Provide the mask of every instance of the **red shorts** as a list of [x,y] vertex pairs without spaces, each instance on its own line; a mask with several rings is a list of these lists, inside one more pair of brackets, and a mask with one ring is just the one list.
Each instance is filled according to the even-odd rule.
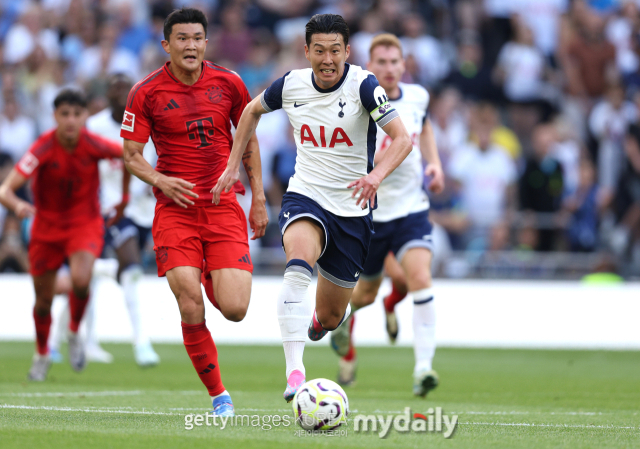
[[29,251],[30,271],[33,276],[39,276],[48,271],[58,270],[67,258],[78,251],[86,251],[92,254],[97,258],[101,254],[104,242],[104,222],[101,216],[79,226],[62,230],[54,227],[48,228],[42,226],[34,227],[29,245]]
[[189,206],[186,210],[174,203],[158,204],[156,206],[152,230],[158,270],[158,276],[162,277],[173,268],[181,266],[190,266],[202,269],[204,260],[205,275],[210,278],[210,271],[227,268],[235,268],[253,272],[253,266],[250,258],[246,217],[240,205],[234,200],[223,204],[200,207]]

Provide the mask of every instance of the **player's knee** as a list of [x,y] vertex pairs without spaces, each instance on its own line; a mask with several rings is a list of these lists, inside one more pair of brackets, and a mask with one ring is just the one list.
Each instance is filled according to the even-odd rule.
[[36,302],[34,306],[34,311],[36,315],[41,316],[46,316],[50,314],[51,310],[52,298],[49,300],[43,299],[45,298],[40,298],[40,301],[37,296],[36,298]]
[[90,280],[87,281],[81,280],[77,282],[74,282],[72,288],[74,295],[78,298],[85,298],[89,295],[89,290]]
[[432,281],[430,272],[426,268],[421,270],[417,270],[413,272],[409,273],[408,280],[409,290],[414,291],[431,287]]
[[193,295],[182,294],[177,298],[181,316],[184,322],[195,323],[203,321],[205,312],[204,305],[201,297],[200,300]]
[[344,312],[341,313],[339,310],[329,309],[322,312],[317,311],[318,315],[318,319],[324,328],[328,330],[333,330],[337,328],[344,315]]
[[247,311],[247,307],[245,307],[240,304],[234,304],[234,305],[221,308],[221,311],[223,315],[227,320],[235,322],[239,322],[243,320],[246,315]]

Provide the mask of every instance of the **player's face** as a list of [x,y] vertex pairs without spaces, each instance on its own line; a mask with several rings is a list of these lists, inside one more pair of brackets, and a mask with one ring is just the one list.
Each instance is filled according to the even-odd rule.
[[205,37],[205,32],[201,23],[188,23],[186,24],[177,24],[173,25],[169,41],[163,40],[162,43],[164,50],[170,55],[171,63],[187,72],[192,72],[197,71],[200,67],[204,58],[206,47],[208,41]]
[[344,72],[345,63],[350,53],[350,45],[345,46],[342,34],[336,33],[334,34],[316,34],[312,35],[310,45],[305,45],[305,52],[306,58],[310,61],[315,77],[316,81],[321,88],[326,89],[331,87],[338,83]]
[[58,132],[59,136],[65,139],[74,140],[79,136],[80,132],[84,125],[87,117],[87,109],[78,105],[62,104],[54,111],[54,116],[58,126]]
[[126,107],[126,103],[129,91],[131,90],[132,86],[128,80],[124,79],[117,79],[112,81],[108,88],[107,94],[107,98],[111,107],[115,109],[123,109]]
[[405,64],[400,51],[396,46],[385,46],[379,45],[372,50],[371,59],[367,65],[367,69],[375,75],[380,85],[388,92],[395,89],[405,71]]

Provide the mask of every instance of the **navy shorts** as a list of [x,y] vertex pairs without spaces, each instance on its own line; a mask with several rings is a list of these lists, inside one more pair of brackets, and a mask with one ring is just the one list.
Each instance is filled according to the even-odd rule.
[[110,247],[116,250],[126,241],[133,236],[137,239],[140,250],[143,250],[146,245],[151,229],[137,225],[134,221],[126,217],[124,217],[115,224],[108,228],[105,233],[105,248]]
[[389,252],[393,253],[400,262],[407,250],[418,247],[425,248],[433,252],[432,227],[428,217],[428,209],[387,222],[374,222],[375,233],[372,239],[369,255],[366,261],[362,274],[362,278],[376,279],[382,274],[385,258]]
[[279,217],[279,224],[282,236],[289,224],[300,218],[307,218],[318,222],[324,230],[325,238],[325,244],[320,257],[317,262],[319,273],[328,280],[341,287],[348,288],[354,287],[363,268],[368,255],[373,229],[371,214],[359,217],[341,217],[325,210],[313,200],[300,194],[288,192],[283,196],[282,207]]

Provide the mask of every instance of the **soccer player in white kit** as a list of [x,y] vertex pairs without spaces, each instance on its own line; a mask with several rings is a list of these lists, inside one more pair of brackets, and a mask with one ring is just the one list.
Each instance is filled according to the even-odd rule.
[[[136,177],[131,177],[128,202],[123,201],[123,160],[104,160],[99,163],[100,181],[100,199],[101,211],[108,225],[105,234],[105,247],[109,246],[113,248],[118,259],[119,265],[116,277],[123,289],[125,302],[132,325],[134,357],[139,366],[154,366],[161,360],[154,350],[142,323],[138,292],[138,285],[143,272],[141,264],[141,252],[148,239],[153,221],[155,206],[155,198],[149,186]],[[121,142],[120,131],[128,94],[134,83],[124,74],[111,74],[108,80],[107,100],[110,106],[88,118],[86,124],[87,129],[103,137],[116,141]],[[85,318],[87,330],[85,353],[89,361],[108,363],[112,362],[113,356],[102,349],[96,338],[95,302],[89,303]],[[150,140],[144,148],[144,157],[153,167],[157,158],[154,145]],[[64,326],[64,320],[59,321]]]
[[[412,151],[410,138],[396,111],[389,105],[386,94],[373,74],[357,66],[345,64],[350,52],[348,27],[342,16],[330,14],[312,16],[305,29],[305,54],[312,68],[291,71],[277,80],[245,108],[238,126],[227,168],[212,191],[215,203],[222,190],[228,191],[238,179],[240,160],[262,114],[281,108],[286,111],[293,127],[297,150],[295,171],[283,200],[279,220],[287,262],[282,289],[278,298],[277,311],[285,353],[287,385],[284,395],[285,400],[291,401],[300,385],[305,381],[303,354],[306,337],[318,341],[330,330],[337,328],[349,315],[349,300],[366,259],[373,230],[371,212],[378,186],[402,161]],[[384,159],[373,169],[377,125],[392,139]],[[312,312],[307,290],[316,261],[319,273],[316,295],[316,310]]]
[[[432,361],[435,351],[435,315],[430,268],[433,248],[431,235],[432,227],[428,219],[429,199],[423,187],[424,175],[431,177],[429,188],[434,193],[440,193],[444,187],[444,176],[433,133],[427,113],[429,94],[421,85],[399,82],[405,70],[401,44],[398,38],[391,34],[380,34],[373,38],[370,47],[370,59],[367,68],[374,73],[389,96],[390,103],[398,112],[412,138],[413,150],[394,172],[382,182],[378,190],[378,208],[373,211],[375,234],[372,239],[370,251],[362,273],[351,298],[352,313],[374,302],[383,277],[383,266],[390,251],[401,264],[408,289],[414,301],[413,321],[415,362],[413,391],[415,395],[423,397],[439,383],[438,376],[432,368]],[[350,335],[352,317],[331,334],[332,347],[343,357],[340,361],[339,382],[346,385],[352,382],[355,375],[356,361]],[[378,146],[374,161],[377,165],[387,157],[388,140],[379,133]],[[426,170],[422,170],[422,158],[427,162]]]

